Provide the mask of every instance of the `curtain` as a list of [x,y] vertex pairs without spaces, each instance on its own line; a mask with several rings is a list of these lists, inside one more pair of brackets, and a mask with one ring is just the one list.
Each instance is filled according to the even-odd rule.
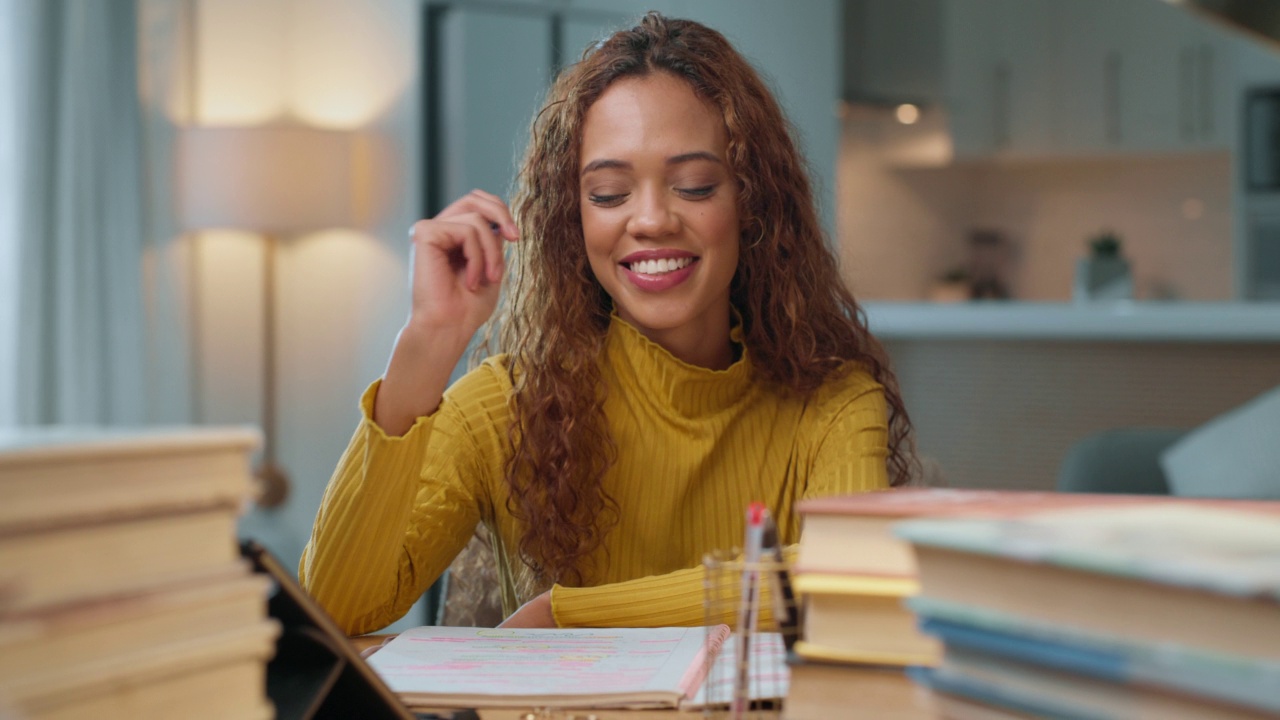
[[14,0],[0,0],[0,428],[16,424],[17,354],[17,241],[18,235],[16,217],[18,186],[16,149],[17,91],[15,29],[16,6]]
[[153,175],[157,165],[144,140],[144,116],[139,100],[137,11],[133,0],[7,0],[14,3],[15,65],[19,74],[16,131],[21,192],[17,214],[17,383],[14,414],[19,425],[61,423],[122,425],[190,421],[190,387],[184,323],[171,309],[183,307],[162,261],[172,222],[164,221],[168,211],[150,190],[165,181]]

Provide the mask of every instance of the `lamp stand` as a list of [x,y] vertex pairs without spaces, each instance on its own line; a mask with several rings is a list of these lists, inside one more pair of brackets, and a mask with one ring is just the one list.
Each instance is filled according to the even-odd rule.
[[263,304],[264,308],[263,333],[263,418],[264,445],[262,462],[255,472],[258,489],[257,506],[264,508],[273,508],[281,506],[288,496],[290,487],[288,477],[283,468],[276,461],[276,292],[276,258],[279,240],[274,234],[263,234]]

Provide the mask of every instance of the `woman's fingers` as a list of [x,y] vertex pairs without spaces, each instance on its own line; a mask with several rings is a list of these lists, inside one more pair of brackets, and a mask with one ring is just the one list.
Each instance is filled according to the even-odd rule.
[[474,226],[466,225],[464,234],[463,250],[466,261],[465,275],[466,281],[466,286],[470,291],[474,292],[480,288],[481,284],[485,282],[485,252],[483,244],[479,237],[479,232]]
[[468,335],[491,315],[499,298],[498,287],[505,269],[505,242],[518,238],[509,210],[499,197],[480,191],[475,191],[456,201],[434,218],[416,222],[410,230],[413,245],[412,298],[412,320],[421,326],[435,328],[461,328]]
[[505,244],[518,238],[509,210],[498,196],[476,190],[454,202],[433,219],[417,221],[410,231],[414,247],[413,304],[415,316],[430,324],[470,323],[480,313],[488,315],[497,299],[496,287],[501,281],[505,268]]
[[505,266],[504,247],[504,240],[492,222],[479,213],[470,213],[452,218],[453,222],[466,225],[475,230],[475,236],[483,249],[482,264],[486,280],[491,283],[496,283],[500,282]]
[[440,219],[453,219],[457,216],[472,213],[480,214],[489,224],[497,226],[498,233],[504,238],[510,241],[516,241],[519,237],[517,228],[507,205],[496,195],[477,189],[463,196],[447,207],[436,217]]
[[502,242],[484,219],[474,213],[447,221],[430,221],[434,231],[426,241],[441,249],[446,259],[461,261],[460,266],[450,268],[455,272],[461,271],[465,287],[473,292],[482,285],[499,283],[501,279],[504,265]]

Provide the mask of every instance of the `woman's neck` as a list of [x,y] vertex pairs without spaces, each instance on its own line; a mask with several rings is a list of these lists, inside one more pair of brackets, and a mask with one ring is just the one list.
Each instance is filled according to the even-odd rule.
[[727,311],[722,318],[718,316],[705,322],[684,325],[674,328],[646,328],[620,312],[620,317],[633,326],[649,340],[659,345],[676,358],[687,364],[713,370],[724,370],[731,366],[738,357],[730,336],[730,317]]

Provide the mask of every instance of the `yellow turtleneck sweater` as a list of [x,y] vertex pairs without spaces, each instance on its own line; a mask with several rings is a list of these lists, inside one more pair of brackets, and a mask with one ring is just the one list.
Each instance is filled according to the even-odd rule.
[[[714,371],[685,364],[615,316],[609,329],[604,358],[605,412],[619,455],[602,482],[621,510],[618,523],[597,551],[602,575],[589,587],[552,587],[553,614],[561,626],[634,626],[699,625],[705,622],[702,558],[710,550],[742,546],[745,506],[757,499],[769,507],[784,543],[797,543],[800,531],[794,503],[805,498],[886,488],[887,412],[882,387],[858,369],[828,383],[807,399],[783,396],[753,382],[748,353],[726,370]],[[507,513],[504,463],[509,456],[507,399],[511,391],[504,355],[490,359],[451,386],[435,414],[421,418],[403,437],[388,437],[370,418],[379,383],[373,383],[360,402],[364,415],[325,492],[300,568],[301,583],[348,634],[379,630],[403,615],[468,541],[478,522],[486,523],[494,539],[505,614],[542,591],[517,554],[522,525]]]

